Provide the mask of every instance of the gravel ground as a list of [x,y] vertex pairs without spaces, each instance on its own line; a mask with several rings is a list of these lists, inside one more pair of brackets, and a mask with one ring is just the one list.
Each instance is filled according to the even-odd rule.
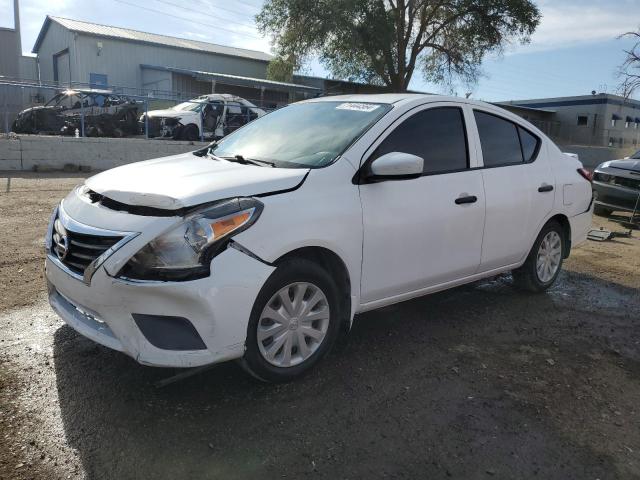
[[[46,305],[42,268],[42,237],[52,207],[82,178],[43,174],[0,179],[0,227],[4,233],[0,261],[0,479],[109,478],[449,478],[506,478],[595,479],[640,478],[640,327],[640,241],[636,238],[589,244],[573,251],[556,286],[544,295],[529,295],[514,290],[507,275],[358,316],[348,341],[302,380],[286,385],[264,385],[249,378],[234,364],[224,364],[158,390],[153,384],[177,371],[140,366],[125,356],[92,343],[64,325]],[[616,225],[595,217],[595,223],[615,229]]]

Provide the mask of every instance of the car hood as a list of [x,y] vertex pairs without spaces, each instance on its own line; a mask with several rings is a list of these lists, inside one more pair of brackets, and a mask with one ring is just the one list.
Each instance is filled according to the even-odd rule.
[[52,110],[56,108],[55,106],[36,106],[25,109],[18,113],[18,117],[25,116],[37,111],[42,110]]
[[101,173],[86,180],[87,187],[97,193],[116,201],[133,206],[142,206],[174,210],[232,197],[257,195],[295,188],[301,184],[309,169],[285,169],[241,164],[207,156],[198,156],[191,153],[178,155],[135,163],[115,168]]
[[198,112],[186,111],[180,111],[169,109],[164,110],[159,110],[149,111],[148,114],[149,118],[156,117],[179,118],[190,116],[197,116]]
[[614,160],[603,164],[603,167],[615,168],[618,169],[632,171],[636,172],[640,172],[640,160],[634,159],[626,159],[624,160]]

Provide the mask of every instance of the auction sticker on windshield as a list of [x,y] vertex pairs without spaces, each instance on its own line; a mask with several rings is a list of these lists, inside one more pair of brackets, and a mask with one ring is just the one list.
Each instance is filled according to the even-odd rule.
[[336,107],[336,109],[345,110],[349,110],[365,112],[371,112],[379,108],[379,105],[374,104],[362,103],[342,103]]

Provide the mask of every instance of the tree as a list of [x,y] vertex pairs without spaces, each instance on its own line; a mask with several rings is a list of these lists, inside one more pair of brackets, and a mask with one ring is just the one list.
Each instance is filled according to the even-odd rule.
[[304,59],[316,54],[334,76],[385,86],[396,92],[406,91],[416,70],[422,70],[426,80],[440,82],[460,78],[472,82],[477,78],[482,59],[489,52],[500,51],[507,42],[517,39],[526,43],[539,23],[540,12],[531,0],[267,0],[256,19],[260,32],[271,35],[278,58]]
[[267,79],[270,80],[282,82],[292,82],[294,72],[299,66],[293,57],[291,56],[286,58],[282,57],[276,57],[268,64],[267,71]]
[[636,42],[631,49],[625,50],[626,58],[619,70],[618,75],[621,80],[619,87],[620,92],[624,97],[628,98],[632,96],[634,92],[640,88],[640,32],[627,32],[618,38],[630,37]]

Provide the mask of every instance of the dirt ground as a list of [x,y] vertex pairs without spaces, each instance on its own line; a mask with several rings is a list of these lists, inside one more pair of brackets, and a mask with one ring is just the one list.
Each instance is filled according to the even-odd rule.
[[[54,204],[82,179],[76,176],[0,177],[0,228],[3,233],[0,254],[0,479],[111,478],[427,478],[497,478],[598,479],[640,478],[640,235],[605,243],[589,243],[573,251],[556,286],[544,295],[528,295],[515,290],[508,275],[357,316],[350,339],[303,379],[287,385],[265,385],[250,379],[234,364],[224,364],[160,389],[153,384],[176,371],[140,366],[128,357],[97,345],[75,333],[50,311],[45,300],[42,242],[47,220]],[[596,224],[619,230],[616,225],[596,217]]]

